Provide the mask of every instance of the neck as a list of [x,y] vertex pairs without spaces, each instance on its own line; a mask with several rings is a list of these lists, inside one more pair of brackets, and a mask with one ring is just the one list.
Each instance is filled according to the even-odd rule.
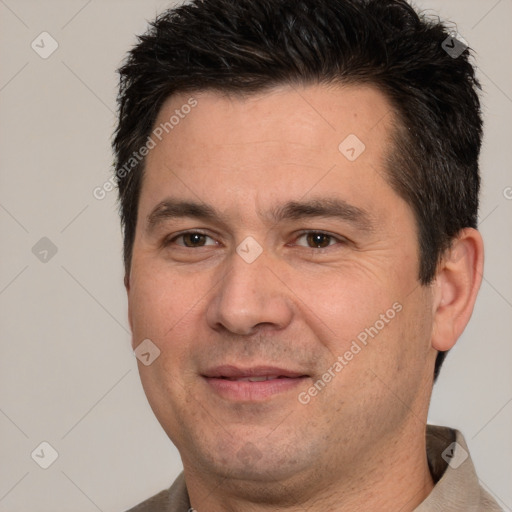
[[402,433],[386,444],[385,449],[374,450],[368,462],[354,464],[347,470],[322,472],[322,468],[312,468],[307,474],[295,475],[282,482],[263,478],[257,482],[241,481],[225,475],[217,476],[196,470],[184,460],[184,472],[192,508],[199,512],[273,512],[277,511],[284,512],[353,512],[360,511],[363,503],[365,510],[378,510],[382,512],[413,512],[435,487],[428,467],[424,429],[422,434],[416,431],[413,438]]

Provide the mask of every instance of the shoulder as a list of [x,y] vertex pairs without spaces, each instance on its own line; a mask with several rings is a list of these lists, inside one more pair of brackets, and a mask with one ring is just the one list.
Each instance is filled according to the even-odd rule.
[[464,437],[458,430],[439,426],[427,425],[426,439],[428,463],[435,486],[430,494],[414,512],[452,511],[457,512],[503,512],[497,503],[485,489],[481,486]]

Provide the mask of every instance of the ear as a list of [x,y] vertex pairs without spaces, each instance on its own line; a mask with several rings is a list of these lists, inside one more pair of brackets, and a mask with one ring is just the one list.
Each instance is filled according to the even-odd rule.
[[434,289],[433,311],[434,317],[432,340],[432,347],[439,351],[446,351],[452,348],[464,330],[471,316],[482,278],[484,254],[482,237],[476,229],[470,228],[464,228],[459,234],[445,254],[438,267],[433,285]]

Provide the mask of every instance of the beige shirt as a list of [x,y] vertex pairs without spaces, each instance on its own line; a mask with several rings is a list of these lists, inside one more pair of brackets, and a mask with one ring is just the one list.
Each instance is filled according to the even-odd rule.
[[[503,512],[495,501],[480,485],[463,436],[459,431],[444,427],[427,425],[427,456],[435,487],[423,502],[413,512]],[[191,507],[183,474],[181,473],[170,488],[163,491],[126,512],[188,512]]]

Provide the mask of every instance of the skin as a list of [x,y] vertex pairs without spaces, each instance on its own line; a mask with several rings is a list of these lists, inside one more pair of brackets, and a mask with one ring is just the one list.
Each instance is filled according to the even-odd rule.
[[[385,156],[392,148],[389,139],[396,119],[385,97],[372,87],[308,85],[300,88],[284,86],[244,98],[205,90],[192,95],[199,104],[152,149],[146,161],[131,268],[126,280],[134,348],[148,337],[162,353],[149,367],[138,363],[143,387],[156,417],[181,454],[191,504],[197,511],[353,511],[357,510],[412,511],[433,488],[425,453],[425,429],[437,351],[451,348],[469,320],[480,281],[483,255],[481,236],[473,229],[464,230],[440,263],[435,281],[430,286],[420,286],[417,230],[412,210],[386,182]],[[216,393],[201,375],[210,367],[223,364],[243,366],[270,365],[297,370],[308,376],[293,389],[259,400],[231,400]],[[341,200],[365,212],[365,223],[327,216],[273,220],[269,213],[288,201],[318,201],[323,204],[332,199]],[[297,400],[348,351],[356,337],[396,303],[402,308],[306,405]],[[221,214],[221,219],[183,217],[162,219],[151,228],[147,218],[159,203],[169,198],[209,205]],[[354,162],[349,161],[337,147],[350,134],[355,134],[367,147]],[[248,264],[235,250],[250,235],[264,250],[254,262]],[[166,100],[155,125],[164,122],[192,96],[184,93]],[[331,234],[320,238],[327,247],[319,248],[302,231],[307,230]],[[178,238],[181,233],[198,231],[207,237]]]

